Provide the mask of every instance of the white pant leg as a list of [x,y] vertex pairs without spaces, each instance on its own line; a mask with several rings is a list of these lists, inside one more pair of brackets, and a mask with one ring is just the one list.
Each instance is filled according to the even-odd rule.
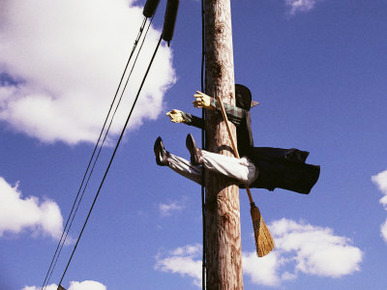
[[216,172],[237,180],[241,183],[247,185],[251,184],[258,176],[258,172],[255,166],[248,158],[244,157],[240,158],[231,157],[202,150],[202,154],[205,168],[211,171]]
[[179,174],[201,185],[202,177],[202,167],[193,165],[187,160],[181,157],[174,155],[170,153],[170,157],[168,159],[168,166],[173,170]]

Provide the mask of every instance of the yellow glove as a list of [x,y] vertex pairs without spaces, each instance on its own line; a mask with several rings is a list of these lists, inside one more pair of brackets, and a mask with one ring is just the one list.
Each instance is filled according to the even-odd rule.
[[196,94],[194,94],[195,101],[193,101],[193,103],[194,107],[198,108],[202,108],[214,110],[215,109],[211,104],[211,97],[199,91],[196,91]]
[[183,116],[182,111],[175,109],[172,110],[166,113],[170,118],[170,121],[174,123],[181,123],[185,122],[185,120]]

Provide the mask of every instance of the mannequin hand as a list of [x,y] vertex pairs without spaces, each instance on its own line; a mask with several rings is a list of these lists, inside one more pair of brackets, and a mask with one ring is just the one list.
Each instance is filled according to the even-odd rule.
[[175,109],[173,109],[173,110],[166,113],[170,118],[170,121],[174,123],[182,123],[186,120],[183,117],[182,111]]
[[212,106],[211,105],[211,97],[199,91],[196,91],[196,94],[194,94],[194,98],[196,99],[193,103],[194,107],[199,108],[212,109],[212,110],[216,109]]

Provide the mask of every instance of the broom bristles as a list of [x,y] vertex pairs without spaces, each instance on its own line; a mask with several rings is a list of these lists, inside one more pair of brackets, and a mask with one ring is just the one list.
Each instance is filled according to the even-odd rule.
[[254,231],[257,254],[260,258],[266,255],[271,252],[274,248],[274,241],[263,219],[257,206],[252,201],[250,210],[251,212],[251,216],[252,218]]

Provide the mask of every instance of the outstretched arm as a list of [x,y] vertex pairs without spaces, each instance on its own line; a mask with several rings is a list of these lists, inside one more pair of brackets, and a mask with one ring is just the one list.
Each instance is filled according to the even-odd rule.
[[200,128],[204,128],[204,123],[202,119],[185,112],[175,109],[172,110],[166,113],[170,118],[170,121],[174,123],[182,123]]
[[[199,91],[198,90],[194,96],[195,100],[193,103],[194,106],[198,108],[203,108],[207,109],[220,111],[220,107],[216,99],[213,98]],[[237,126],[239,125],[246,114],[246,110],[240,108],[235,106],[224,103],[224,107],[226,112],[229,119],[233,124]]]

